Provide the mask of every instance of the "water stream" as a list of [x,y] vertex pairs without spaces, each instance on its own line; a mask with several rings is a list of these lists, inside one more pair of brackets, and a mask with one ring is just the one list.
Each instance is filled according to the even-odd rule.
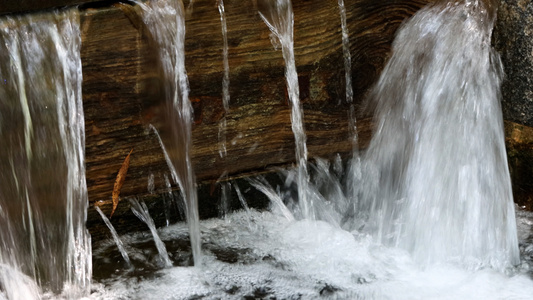
[[[189,91],[188,80],[185,68],[185,53],[184,49],[185,33],[185,19],[183,3],[178,0],[157,0],[147,3],[137,2],[143,12],[143,19],[154,40],[159,48],[159,58],[163,74],[166,79],[164,87],[166,99],[163,116],[165,129],[161,135],[161,139],[168,151],[166,152],[172,165],[172,178],[179,187],[186,204],[186,214],[189,226],[195,266],[201,266],[201,255],[198,207],[198,200],[195,175],[191,162],[190,154],[191,140],[191,128],[193,120],[193,111],[188,95]],[[192,0],[190,5],[192,9]]]
[[[533,255],[533,214],[514,210],[504,148],[499,89],[502,73],[498,56],[489,45],[493,20],[481,3],[475,1],[433,5],[423,9],[401,27],[394,43],[392,56],[368,100],[376,106],[376,131],[370,146],[364,153],[355,151],[352,163],[345,164],[339,159],[334,161],[318,160],[312,164],[303,163],[309,182],[304,182],[305,192],[301,191],[301,169],[281,170],[285,185],[273,186],[261,177],[249,180],[251,184],[271,199],[270,211],[259,212],[251,208],[227,215],[225,219],[201,221],[205,267],[202,273],[186,268],[178,267],[157,271],[156,280],[140,280],[130,273],[114,274],[93,297],[142,298],[147,297],[221,299],[529,299],[533,293],[532,269]],[[292,41],[292,13],[289,2],[276,1],[274,6],[260,7],[263,18],[284,49],[290,97],[298,98],[290,83],[297,77],[291,61]],[[184,249],[178,246],[187,235],[185,224],[176,224],[159,230],[159,234],[175,255],[175,266],[183,262]],[[147,250],[138,233],[124,236],[131,247]],[[308,197],[308,207],[301,207],[301,197]],[[108,253],[105,247],[99,252]]]
[[98,206],[95,206],[95,209],[99,214],[106,225],[110,231],[113,239],[118,249],[128,268],[133,268],[133,267],[130,260],[126,250],[115,229],[111,222]]
[[[229,112],[230,97],[229,88],[230,81],[229,74],[228,44],[226,14],[223,0],[218,0],[218,8],[220,16],[221,26],[221,30],[223,42],[222,55],[223,53],[223,67],[222,90],[222,99],[224,110],[224,115],[219,122],[219,132],[218,136],[219,140],[219,154],[221,159],[225,160],[227,155],[226,138],[226,134],[227,122],[226,117]],[[221,189],[221,193],[220,206],[219,210],[223,217],[229,210],[229,195],[231,187],[229,182],[227,174],[222,174],[218,182]]]
[[5,16],[0,18],[0,137],[2,143],[0,150],[0,243],[0,298],[19,299],[38,299],[41,292],[54,292],[70,299],[89,293],[91,284],[91,254],[90,237],[85,227],[86,213],[88,203],[84,164],[85,142],[81,89],[82,75],[81,71],[79,15],[76,9],[51,12],[45,15]]
[[368,185],[363,188],[370,199],[361,204],[358,210],[367,221],[363,229],[384,244],[408,250],[418,262],[424,265],[451,260],[470,267],[490,266],[496,269],[503,270],[519,262],[519,256],[513,200],[504,141],[500,88],[503,72],[499,56],[491,47],[493,17],[480,1],[467,1],[463,4],[435,5],[421,10],[400,29],[393,44],[393,53],[371,95],[377,106],[375,119],[377,129],[365,156]]
[[[1,17],[0,26],[0,140],[7,141],[0,150],[0,216],[0,299],[55,299],[60,298],[121,299],[533,299],[533,213],[514,210],[505,151],[499,89],[503,75],[499,57],[490,44],[494,16],[478,0],[435,4],[424,8],[401,26],[394,41],[392,55],[367,101],[376,108],[374,136],[367,151],[358,151],[355,134],[354,156],[350,162],[318,160],[308,164],[293,45],[293,14],[290,0],[258,1],[260,14],[283,49],[298,168],[279,171],[285,183],[276,187],[260,176],[248,181],[272,201],[269,209],[261,212],[247,206],[239,186],[233,185],[245,210],[226,214],[224,218],[199,221],[194,173],[190,160],[192,110],[188,97],[188,86],[184,63],[184,9],[180,1],[152,1],[147,5],[140,2],[148,29],[160,48],[161,70],[166,79],[165,125],[162,131],[151,124],[149,129],[158,137],[175,184],[179,185],[186,207],[187,221],[156,229],[145,204],[131,199],[132,211],[149,226],[149,232],[135,232],[94,244],[93,263],[97,267],[91,284],[91,243],[84,226],[87,201],[84,164],[84,130],[81,90],[78,14],[73,10],[60,11],[50,17]],[[154,192],[154,177],[149,177],[148,192]],[[347,32],[343,26],[343,44],[346,52]],[[117,249],[116,239],[123,242],[123,249]],[[122,265],[127,256],[132,267]],[[169,197],[173,197],[167,177]],[[191,262],[203,268],[190,268]]]
[[298,200],[301,210],[301,214],[306,218],[311,219],[315,219],[315,213],[313,209],[313,204],[308,197],[308,188],[309,178],[307,170],[307,154],[306,136],[304,128],[303,113],[303,108],[300,103],[299,86],[294,54],[294,42],[293,33],[294,17],[292,9],[292,4],[290,0],[278,0],[274,1],[260,0],[258,6],[260,16],[272,32],[271,38],[275,46],[280,42],[283,56],[285,63],[285,74],[289,99],[291,103],[291,123],[296,145],[295,154],[298,171],[297,178]]

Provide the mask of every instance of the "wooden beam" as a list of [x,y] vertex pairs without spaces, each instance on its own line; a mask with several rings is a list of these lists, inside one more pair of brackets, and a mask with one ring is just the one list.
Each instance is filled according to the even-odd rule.
[[[222,103],[222,38],[219,12],[213,1],[197,0],[186,19],[186,64],[190,85],[190,97],[195,113],[193,132],[192,161],[201,187],[213,195],[211,184],[225,172],[232,178],[263,172],[271,167],[294,164],[294,140],[290,122],[290,107],[286,91],[282,53],[272,47],[269,30],[260,18],[252,1],[229,1],[226,5],[229,48],[231,110],[225,114]],[[164,195],[167,190],[165,179],[168,169],[156,136],[147,129],[147,124],[157,122],[158,111],[162,109],[162,79],[158,70],[154,49],[136,7],[125,4],[84,10],[81,17],[82,27],[83,96],[86,121],[86,166],[90,205],[100,205],[108,215],[111,209],[111,195],[115,178],[126,155],[133,149],[129,170],[121,192],[121,197],[141,196],[154,205],[161,199],[147,193],[148,177],[153,174],[156,194]],[[348,156],[351,150],[348,114],[349,107],[344,98],[344,72],[340,18],[336,1],[293,0],[295,52],[310,157]],[[386,60],[394,34],[400,23],[428,2],[423,0],[355,0],[346,2],[352,61],[352,75],[356,106],[360,107],[365,93],[378,76]],[[360,147],[365,148],[371,135],[371,112],[358,111]],[[219,125],[224,115],[227,122],[227,156],[222,159],[219,154]],[[127,203],[120,203],[113,217],[114,223],[126,226],[128,218],[133,218]],[[204,217],[211,216],[217,200],[200,198],[200,209],[212,213],[202,213]],[[90,208],[88,225],[94,235],[101,218]]]
[[4,14],[17,13],[36,11],[44,10],[63,7],[68,6],[74,6],[84,4],[97,2],[101,2],[103,0],[2,0],[0,3],[0,15]]

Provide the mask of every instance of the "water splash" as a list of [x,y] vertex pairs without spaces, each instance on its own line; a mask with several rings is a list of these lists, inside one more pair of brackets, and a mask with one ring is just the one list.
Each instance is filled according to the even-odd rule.
[[259,13],[261,17],[273,34],[272,38],[277,39],[281,45],[283,56],[285,63],[285,74],[289,98],[292,105],[291,112],[291,124],[296,146],[295,154],[298,165],[298,201],[301,207],[301,213],[304,218],[315,219],[315,213],[312,201],[308,198],[307,194],[309,182],[309,176],[307,170],[307,153],[306,136],[303,123],[303,109],[300,103],[298,77],[295,62],[293,40],[293,24],[294,20],[291,1],[289,0],[278,0],[274,1],[262,0],[258,2]]
[[117,247],[126,264],[129,269],[133,269],[133,266],[125,249],[122,242],[117,233],[115,229],[108,218],[107,217],[98,206],[95,206],[95,209],[99,214],[106,225],[110,231]]
[[148,5],[141,2],[137,2],[142,9],[144,21],[159,49],[159,58],[165,80],[166,107],[163,112],[164,124],[169,127],[168,133],[162,139],[168,150],[167,154],[173,167],[172,177],[179,186],[186,204],[187,219],[190,229],[191,242],[195,266],[201,266],[201,240],[199,226],[198,199],[196,187],[196,181],[190,155],[191,139],[191,128],[193,120],[193,110],[188,96],[189,92],[188,80],[185,68],[185,52],[184,48],[185,34],[185,23],[183,3],[177,0],[165,1],[153,0]]
[[[229,213],[226,219],[202,220],[203,237],[207,244],[204,254],[205,268],[201,274],[192,268],[176,267],[157,271],[157,276],[146,276],[140,280],[138,276],[125,276],[106,280],[106,289],[91,295],[90,299],[188,299],[202,297],[206,299],[356,299],[372,300],[385,299],[440,299],[444,300],[461,299],[530,299],[533,292],[531,269],[525,269],[512,276],[505,275],[488,268],[472,271],[446,264],[420,269],[403,250],[376,245],[368,236],[353,232],[348,232],[321,221],[289,221],[283,216],[265,212],[252,210]],[[168,246],[182,244],[187,237],[186,224],[179,223],[160,229],[159,234]],[[529,241],[521,240],[525,248],[532,248],[531,229],[533,214],[519,216],[523,236],[530,236]],[[123,237],[126,244],[140,252],[146,242],[146,234],[132,233]],[[151,263],[149,259],[144,263],[148,269]],[[174,248],[173,253],[180,252]]]
[[0,138],[4,143],[0,150],[0,211],[0,262],[8,272],[0,271],[2,286],[10,299],[27,298],[19,289],[21,285],[13,282],[10,274],[17,273],[28,275],[44,289],[62,294],[69,299],[88,294],[92,272],[90,238],[85,226],[87,203],[87,193],[84,162],[84,118],[81,93],[82,74],[81,69],[79,16],[76,9],[52,12],[45,15],[5,16],[0,19],[0,76],[5,82],[0,87]]
[[162,265],[167,268],[172,267],[172,263],[170,259],[165,245],[159,236],[154,222],[149,213],[149,211],[144,201],[139,202],[137,199],[128,199],[131,205],[131,209],[134,214],[143,222],[147,225],[151,233],[160,257]]
[[367,225],[365,229],[386,245],[398,246],[409,251],[420,264],[427,265],[441,261],[455,261],[470,268],[489,266],[502,270],[518,263],[519,257],[513,201],[504,143],[502,112],[500,106],[500,85],[503,75],[500,58],[490,45],[493,17],[481,1],[468,1],[451,4],[432,5],[421,10],[399,30],[393,45],[393,53],[371,95],[377,103],[376,130],[366,155],[366,177],[373,182],[365,186],[366,196],[373,200],[360,204],[360,217],[367,217]]

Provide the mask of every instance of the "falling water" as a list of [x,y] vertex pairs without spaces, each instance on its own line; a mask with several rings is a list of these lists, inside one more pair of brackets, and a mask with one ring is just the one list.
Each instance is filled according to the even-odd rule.
[[351,72],[352,66],[351,59],[349,35],[347,24],[346,10],[344,0],[338,0],[338,4],[341,24],[343,52],[343,56],[345,71],[345,92],[346,102],[349,103],[348,120],[352,143],[352,158],[350,159],[348,172],[348,178],[347,182],[352,183],[345,187],[345,194],[347,195],[347,199],[351,202],[348,210],[356,211],[358,202],[362,176],[361,169],[361,163],[359,151],[357,124],[355,113],[355,105],[353,102],[353,97],[352,76]]
[[154,40],[159,48],[159,57],[165,80],[166,109],[164,111],[165,126],[169,126],[168,135],[164,135],[162,139],[168,150],[168,155],[173,166],[172,178],[179,186],[186,204],[187,218],[190,230],[190,236],[195,266],[201,266],[201,242],[199,224],[198,203],[195,176],[190,157],[191,137],[191,129],[193,118],[193,111],[188,96],[189,91],[187,74],[185,68],[185,53],[184,49],[185,31],[185,25],[183,4],[180,0],[159,1],[151,1],[148,5],[138,2],[143,12],[143,19]]
[[[223,41],[223,61],[224,73],[222,83],[222,95],[223,105],[225,113],[228,113],[229,109],[230,96],[229,91],[229,85],[230,81],[229,76],[228,47],[227,31],[226,16],[223,0],[218,0],[218,9],[220,14],[221,26]],[[225,146],[224,149],[225,152]]]
[[0,18],[0,139],[3,143],[0,150],[0,244],[0,285],[5,296],[10,299],[25,299],[40,298],[37,286],[55,293],[61,293],[69,299],[87,294],[90,289],[91,271],[91,256],[90,237],[85,228],[87,201],[84,160],[84,116],[82,107],[81,88],[82,75],[81,71],[79,18],[77,10],[63,10],[43,15],[7,16]]
[[346,15],[346,9],[343,0],[338,0],[339,12],[341,20],[342,39],[343,47],[343,56],[345,71],[345,92],[346,102],[351,103],[353,102],[353,92],[351,74],[351,56],[350,49],[349,34],[347,26]]
[[278,40],[281,45],[283,57],[285,61],[285,73],[289,98],[292,105],[291,116],[292,129],[295,139],[296,148],[295,153],[298,164],[298,200],[300,204],[302,214],[305,218],[314,219],[313,203],[307,197],[309,181],[309,176],[307,170],[307,155],[306,136],[303,124],[303,110],[300,103],[298,77],[295,62],[293,42],[293,24],[294,20],[291,1],[289,0],[278,0],[274,1],[260,0],[258,5],[260,16],[272,32],[272,38]]
[[[259,212],[253,209],[228,214],[225,219],[202,220],[204,246],[203,269],[200,277],[194,269],[177,267],[159,270],[154,278],[140,280],[127,274],[105,283],[108,289],[94,294],[90,298],[264,299],[530,299],[533,294],[532,274],[533,214],[521,211],[517,215],[519,227],[516,227],[503,145],[501,112],[499,108],[499,86],[502,74],[498,57],[489,46],[492,20],[482,4],[475,2],[456,2],[449,5],[435,4],[422,10],[402,26],[394,43],[393,55],[370,96],[377,106],[375,137],[366,153],[362,153],[360,175],[353,175],[354,170],[339,159],[332,162],[317,159],[315,164],[309,164],[309,182],[305,182],[307,196],[312,198],[316,220],[305,219],[300,208],[289,200],[294,196],[291,187],[300,182],[299,170],[280,170],[286,185],[274,187],[262,177],[251,179],[250,184],[265,194],[272,202],[270,211]],[[176,263],[180,249],[169,248],[186,242],[186,224],[179,223],[162,228],[158,232]],[[277,36],[280,20],[286,10],[280,9],[264,18]],[[138,234],[127,234],[124,238],[130,249],[143,249],[145,240]],[[354,184],[353,178],[363,179],[354,211],[353,192],[346,187]],[[239,198],[245,203],[240,189],[236,187]],[[520,240],[521,261],[518,253],[518,236]]]
[[[227,154],[226,139],[226,129],[227,125],[226,116],[229,112],[229,104],[230,100],[229,85],[230,82],[229,75],[228,46],[227,33],[226,14],[223,0],[218,0],[218,8],[220,16],[222,36],[223,40],[223,66],[224,70],[222,82],[222,96],[224,111],[224,115],[222,119],[219,123],[219,154],[222,159],[225,159]],[[229,194],[231,187],[226,173],[222,177],[223,181],[220,182],[221,186],[221,208],[220,210],[224,216],[229,210]]]
[[518,263],[519,257],[514,209],[504,143],[502,112],[500,106],[500,85],[503,73],[499,55],[490,47],[493,17],[482,2],[467,1],[445,5],[434,5],[420,11],[400,28],[393,46],[393,53],[371,95],[377,103],[376,131],[366,155],[369,177],[376,190],[369,188],[365,191],[373,196],[372,202],[361,204],[360,213],[368,213],[368,223],[365,229],[386,245],[397,246],[408,250],[419,263],[426,265],[442,261],[454,261],[471,267],[490,266],[501,270]]
[[137,199],[129,199],[131,205],[131,209],[134,214],[143,222],[147,225],[151,233],[160,256],[161,262],[164,267],[172,267],[172,263],[170,259],[165,245],[159,236],[154,222],[150,215],[149,211],[144,201],[139,202]]
[[107,217],[98,206],[95,206],[95,209],[99,214],[106,225],[110,231],[117,247],[127,266],[130,270],[133,266],[125,249],[122,242],[119,237],[118,234],[108,218]]

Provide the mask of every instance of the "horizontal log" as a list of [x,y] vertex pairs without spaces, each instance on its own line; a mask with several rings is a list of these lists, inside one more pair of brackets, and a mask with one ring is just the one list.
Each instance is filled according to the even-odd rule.
[[[260,18],[252,1],[227,1],[226,5],[229,51],[231,109],[225,114],[222,103],[222,84],[223,70],[220,16],[214,1],[197,0],[186,18],[186,67],[190,84],[190,97],[195,113],[193,132],[192,161],[200,186],[208,186],[225,172],[231,178],[262,172],[272,167],[294,164],[294,140],[290,122],[290,107],[286,91],[282,53],[273,47],[270,40],[270,31]],[[157,67],[156,52],[135,6],[118,4],[110,7],[84,10],[81,17],[82,29],[83,94],[86,122],[86,166],[90,205],[98,204],[109,215],[114,181],[124,159],[131,149],[130,167],[121,192],[123,198],[142,195],[153,205],[161,199],[147,193],[148,177],[153,174],[156,194],[164,195],[167,188],[164,179],[168,169],[156,136],[146,128],[149,123],[157,123],[162,104],[163,81]],[[345,89],[341,26],[337,1],[295,0],[293,4],[294,16],[294,47],[310,157],[347,156],[351,151],[350,133],[348,117],[349,105],[344,99]],[[386,61],[395,32],[402,21],[428,2],[423,0],[345,1],[352,59],[352,78],[355,95],[354,102],[359,108],[366,92],[376,79]],[[367,147],[371,132],[371,113],[358,110],[358,128],[361,148]],[[221,158],[219,154],[219,124],[225,116],[227,124],[227,156]],[[127,225],[126,219],[132,217],[127,204],[120,203],[113,217],[113,223]],[[88,225],[94,235],[102,222],[94,210],[89,209]],[[208,200],[200,199],[200,210],[213,211]]]
[[37,11],[56,8],[68,6],[73,6],[77,5],[97,2],[101,2],[103,0],[2,0],[0,3],[0,15],[4,14]]

